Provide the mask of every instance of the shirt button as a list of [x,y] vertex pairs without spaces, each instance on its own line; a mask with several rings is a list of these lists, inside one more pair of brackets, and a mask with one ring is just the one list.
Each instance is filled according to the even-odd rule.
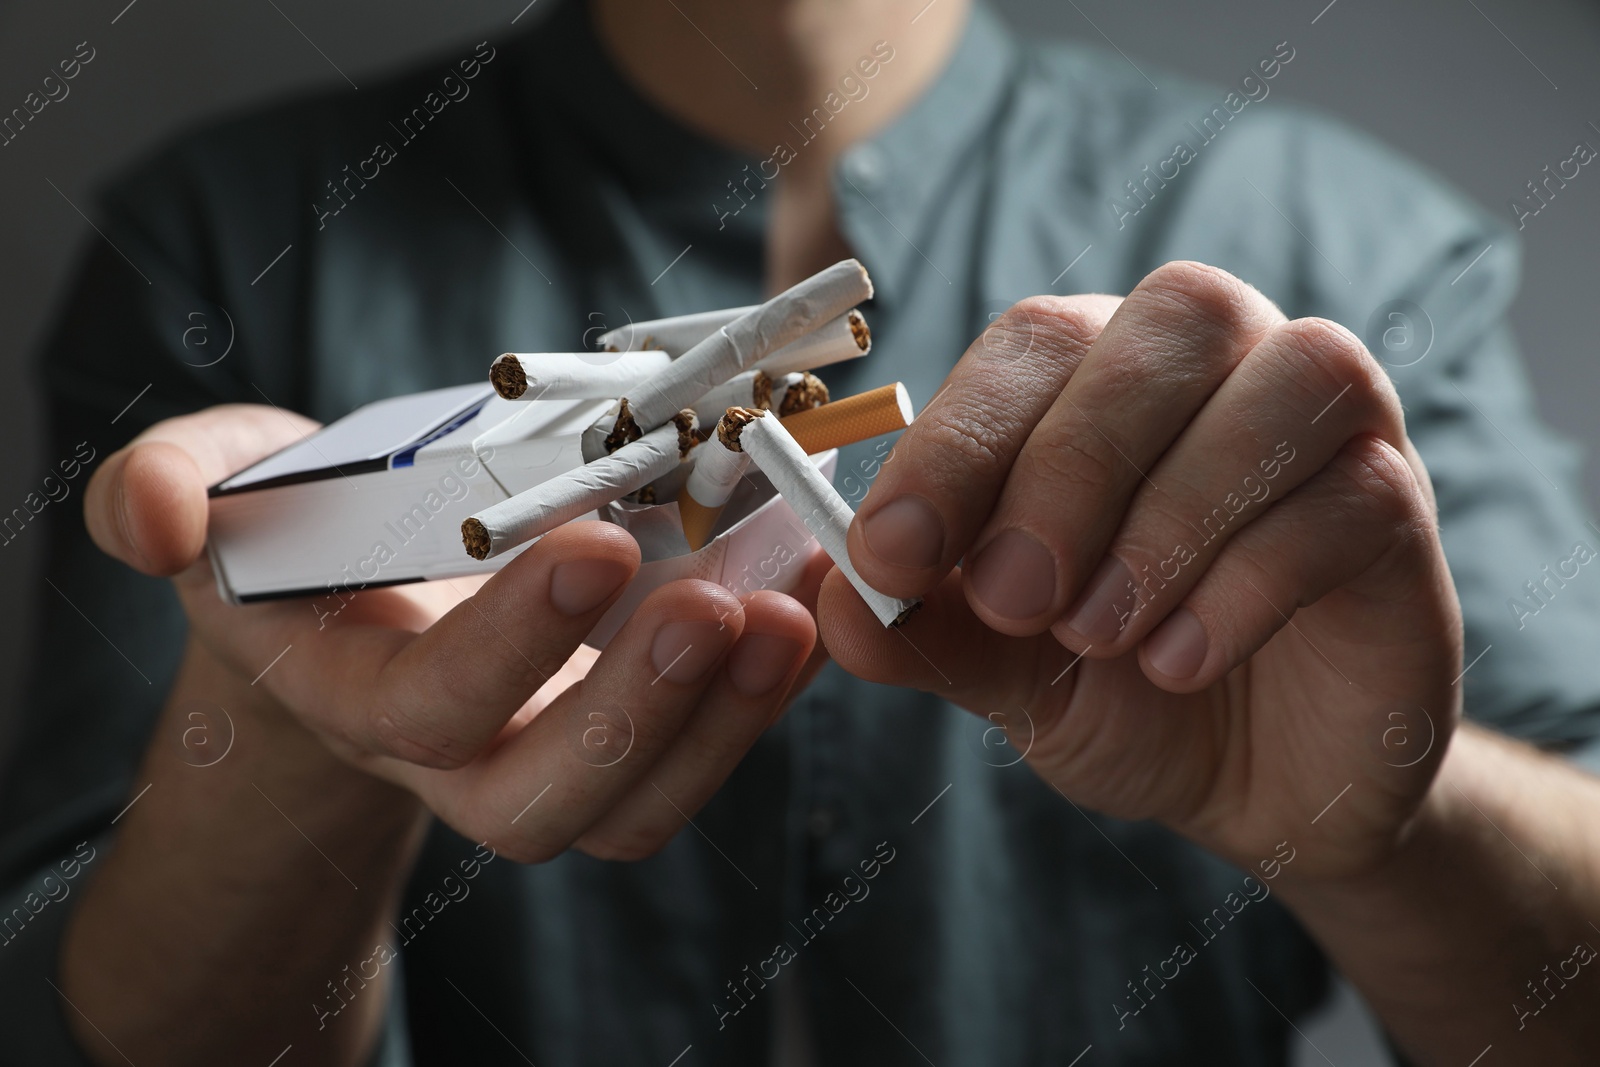
[[847,151],[841,163],[842,172],[847,179],[859,186],[865,187],[879,185],[887,178],[890,168],[890,162],[887,154],[877,143],[867,142],[856,146]]
[[809,835],[815,839],[823,839],[832,833],[835,825],[836,819],[832,810],[827,808],[815,808],[810,811],[807,819],[806,828]]

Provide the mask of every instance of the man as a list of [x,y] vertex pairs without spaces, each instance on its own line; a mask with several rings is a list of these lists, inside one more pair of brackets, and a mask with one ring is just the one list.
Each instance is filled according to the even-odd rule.
[[[0,952],[19,1047],[37,1062],[637,1063],[761,1061],[783,988],[804,1005],[820,1062],[1281,1064],[1291,1024],[1322,992],[1325,951],[1362,990],[1415,1063],[1577,1062],[1597,1026],[1586,1006],[1597,857],[1582,828],[1600,793],[1581,771],[1456,719],[1459,709],[1552,746],[1590,740],[1600,682],[1584,659],[1600,632],[1569,460],[1535,424],[1502,321],[1516,272],[1500,231],[1358,137],[1265,100],[1295,46],[1271,41],[1238,92],[1150,88],[1117,57],[1023,47],[965,3],[593,3],[560,6],[538,30],[350,98],[298,103],[182,143],[123,183],[49,354],[58,441],[118,444],[86,494],[87,534],[57,529],[47,650],[7,794],[7,874],[18,895],[57,885]],[[839,392],[904,377],[927,408],[891,453],[871,446],[844,455],[838,482],[859,507],[851,558],[875,587],[928,601],[901,633],[883,632],[836,574],[801,599],[680,582],[652,596],[603,655],[563,665],[638,563],[632,542],[602,525],[574,525],[547,538],[487,582],[362,591],[330,623],[305,602],[224,607],[204,564],[204,487],[310,428],[372,397],[475,379],[497,351],[572,348],[593,324],[748,302],[853,251],[874,273],[876,353],[829,378]],[[1399,299],[1432,342],[1388,375],[1348,330]],[[618,704],[633,726],[626,757],[597,759],[584,738]],[[184,347],[191,312],[235,329],[227,357]],[[818,632],[836,662],[807,686]]]

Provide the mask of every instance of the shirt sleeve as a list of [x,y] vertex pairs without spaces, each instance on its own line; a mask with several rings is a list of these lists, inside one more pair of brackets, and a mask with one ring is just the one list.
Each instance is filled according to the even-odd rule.
[[[1396,162],[1373,167],[1429,197],[1408,222],[1379,217],[1396,235],[1394,254],[1401,267],[1385,275],[1375,261],[1369,271],[1358,254],[1356,270],[1384,281],[1344,318],[1388,369],[1404,404],[1408,431],[1428,469],[1438,501],[1440,534],[1465,619],[1464,673],[1460,679],[1467,716],[1528,741],[1569,750],[1591,748],[1600,731],[1600,593],[1600,537],[1580,487],[1581,452],[1543,424],[1507,318],[1520,281],[1520,248],[1514,233],[1410,166]],[[1350,151],[1344,163],[1358,167],[1369,157]],[[1321,169],[1322,181],[1339,180],[1338,171]],[[1386,201],[1372,197],[1365,206],[1381,208]]]
[[1426,464],[1436,493],[1441,537],[1465,620],[1464,705],[1469,718],[1544,746],[1580,753],[1589,766],[1600,722],[1600,535],[1579,486],[1580,452],[1542,423],[1507,318],[1521,278],[1517,234],[1423,170],[1358,132],[1287,106],[1273,118],[1239,130],[1233,157],[1209,176],[1217,202],[1229,202],[1244,226],[1284,238],[1252,261],[1251,280],[1268,291],[1290,317],[1320,315],[1356,331],[1388,371],[1404,405],[1408,433]]

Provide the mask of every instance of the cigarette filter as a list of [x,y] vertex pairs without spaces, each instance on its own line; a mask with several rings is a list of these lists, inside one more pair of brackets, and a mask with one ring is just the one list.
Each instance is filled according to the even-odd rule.
[[869,587],[856,571],[849,558],[845,538],[854,514],[846,501],[812,463],[803,449],[777,419],[760,412],[750,412],[751,417],[737,432],[736,442],[766,475],[886,628],[902,624],[922,601],[892,598]]
[[782,417],[783,424],[805,453],[813,455],[906,428],[914,416],[909,396],[903,384],[898,382]]
[[658,426],[720,384],[749,368],[766,356],[830,320],[845,314],[853,305],[871,297],[873,290],[868,274],[858,261],[851,259],[834,264],[720,328],[669,365],[624,395],[615,424],[607,438],[607,447],[613,449]]
[[492,558],[636,490],[671,471],[694,443],[697,424],[693,411],[682,411],[673,420],[608,455],[572,469],[468,517],[460,526],[467,554],[479,560]]
[[622,396],[640,382],[666,369],[672,358],[663,350],[607,353],[505,353],[491,364],[489,378],[497,393],[507,400],[528,400],[608,399]]
[[729,443],[730,433],[737,437],[737,430],[754,417],[746,407],[729,407],[704,445],[697,450],[689,477],[677,499],[684,535],[691,549],[697,551],[710,540],[710,534],[725,505],[751,462],[749,455]]

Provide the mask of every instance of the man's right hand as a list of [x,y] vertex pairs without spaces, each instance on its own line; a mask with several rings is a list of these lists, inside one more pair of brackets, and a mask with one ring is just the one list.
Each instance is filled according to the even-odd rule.
[[[300,599],[234,607],[220,600],[205,551],[209,485],[317,429],[315,422],[268,407],[235,404],[158,423],[104,462],[89,485],[85,505],[87,527],[102,550],[146,574],[173,577],[196,640],[238,677],[261,689],[347,763],[407,789],[458,832],[518,861],[542,862],[571,847],[602,858],[637,859],[655,852],[707,801],[759,735],[777,718],[803,669],[814,669],[815,626],[809,608],[788,596],[762,591],[742,602],[724,588],[699,581],[676,581],[652,593],[600,655],[580,647],[583,638],[623,590],[639,566],[639,549],[626,532],[606,523],[580,523],[555,530],[492,576],[361,591],[330,621]],[[810,595],[825,568],[813,567]]]

